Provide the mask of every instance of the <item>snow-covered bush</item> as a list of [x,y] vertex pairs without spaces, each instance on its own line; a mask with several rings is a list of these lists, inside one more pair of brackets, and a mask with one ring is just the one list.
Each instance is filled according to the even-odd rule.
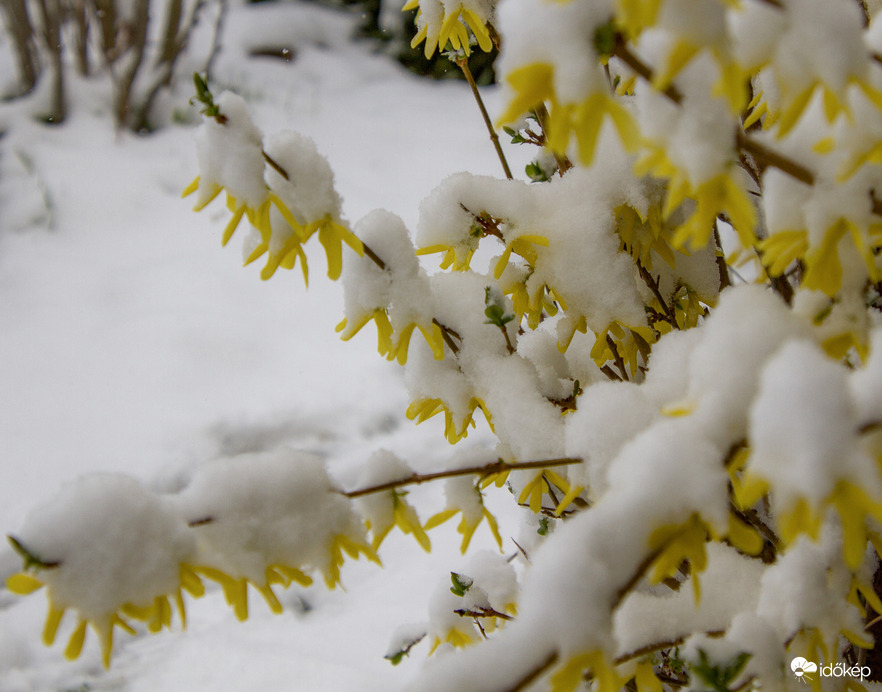
[[[310,583],[316,572],[333,588],[346,555],[376,559],[384,538],[396,527],[429,550],[428,530],[455,519],[465,553],[476,530],[504,539],[484,500],[488,492],[509,492],[526,517],[513,560],[482,551],[437,591],[424,628],[403,627],[387,655],[395,663],[425,636],[433,647],[419,690],[552,690],[793,689],[808,681],[816,688],[867,689],[870,622],[882,605],[873,583],[882,546],[882,27],[868,4],[845,0],[522,0],[419,1],[418,41],[459,52],[501,44],[499,66],[507,101],[498,121],[514,142],[537,147],[528,182],[461,173],[442,181],[423,203],[414,233],[391,211],[377,210],[349,227],[329,166],[308,137],[291,132],[265,137],[234,93],[214,97],[201,77],[195,80],[205,119],[198,136],[199,176],[189,188],[199,210],[223,193],[231,215],[222,242],[246,222],[245,263],[263,259],[262,279],[298,264],[307,280],[306,245],[316,234],[327,255],[328,276],[343,279],[346,312],[337,330],[348,340],[374,322],[380,354],[404,366],[416,423],[440,414],[451,445],[486,423],[498,440],[495,449],[452,451],[446,468],[420,475],[390,450],[366,458],[359,486],[341,489],[318,458],[289,449],[210,462],[176,497],[155,497],[129,478],[99,475],[69,486],[10,538],[26,565],[7,585],[21,594],[46,586],[51,604],[44,638],[51,643],[65,608],[81,618],[66,653],[78,655],[88,622],[97,630],[109,662],[114,627],[129,629],[132,617],[157,630],[171,623],[170,597],[184,614],[182,590],[200,596],[205,578],[219,582],[238,617],[246,617],[248,583],[279,611],[274,587]],[[426,521],[407,499],[406,486],[437,480],[446,484],[446,505]]]

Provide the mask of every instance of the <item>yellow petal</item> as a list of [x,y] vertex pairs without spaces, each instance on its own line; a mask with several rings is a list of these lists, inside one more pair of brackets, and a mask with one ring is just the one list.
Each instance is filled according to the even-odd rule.
[[269,606],[271,611],[275,614],[279,614],[283,612],[282,606],[269,584],[265,584],[262,586],[258,587],[258,590],[264,598]]
[[328,277],[332,280],[337,280],[341,274],[342,268],[342,244],[340,239],[331,229],[323,225],[319,232],[319,240],[325,250],[328,264]]
[[499,530],[497,521],[494,515],[486,509],[483,510],[483,515],[487,522],[493,536],[497,543],[498,547],[502,550],[502,539]]
[[181,565],[180,572],[181,586],[191,595],[197,598],[204,595],[204,586],[198,575],[193,568],[187,565]]
[[545,101],[552,94],[553,74],[553,68],[551,64],[545,63],[535,63],[515,69],[505,77],[507,82],[515,94],[509,103],[506,109],[497,121],[500,125],[512,122],[531,109]]
[[755,530],[734,515],[730,513],[728,520],[728,539],[734,547],[749,555],[758,555],[762,552],[764,545],[764,540]]
[[816,85],[812,84],[811,86],[804,90],[795,97],[781,114],[778,123],[779,127],[778,132],[778,137],[782,139],[796,124],[807,106],[813,95]]
[[445,522],[457,514],[461,510],[455,509],[447,509],[432,516],[424,525],[425,530],[429,530],[438,526]]
[[106,626],[97,627],[92,623],[98,635],[100,647],[102,654],[102,662],[105,669],[109,670],[113,643],[113,623],[112,621]]
[[45,645],[49,646],[54,643],[58,628],[65,612],[65,608],[58,608],[50,604],[42,635],[42,639]]
[[637,665],[635,680],[637,688],[637,692],[663,692],[663,687],[660,681],[656,676],[652,664],[644,661]]
[[313,582],[312,578],[297,569],[284,565],[276,565],[275,569],[290,580],[298,583],[304,586],[310,586]]
[[27,595],[35,591],[44,586],[43,582],[28,574],[24,573],[16,573],[7,578],[6,583],[6,588],[11,592],[20,595]]
[[84,643],[86,631],[87,621],[81,619],[70,638],[64,653],[65,657],[69,660],[73,660],[79,657]]
[[463,536],[461,547],[461,553],[465,554],[472,538],[477,527],[478,523],[469,523],[464,516],[456,530]]
[[226,246],[239,224],[247,208],[243,205],[236,210],[225,228],[222,238],[222,246]]
[[200,178],[198,175],[182,192],[181,197],[184,198],[195,192],[199,186]]

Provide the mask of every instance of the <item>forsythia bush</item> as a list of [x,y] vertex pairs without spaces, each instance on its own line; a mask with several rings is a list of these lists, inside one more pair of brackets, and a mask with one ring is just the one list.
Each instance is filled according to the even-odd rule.
[[[234,93],[215,97],[201,78],[195,80],[205,119],[197,138],[200,172],[190,189],[199,210],[221,195],[230,212],[223,243],[244,225],[246,262],[262,261],[261,278],[298,265],[308,279],[305,246],[315,235],[327,254],[327,276],[344,281],[345,314],[337,329],[344,340],[375,327],[380,355],[404,365],[412,402],[406,415],[418,423],[441,414],[447,441],[456,445],[476,425],[489,425],[499,443],[490,451],[452,452],[448,467],[421,476],[390,451],[366,459],[360,488],[340,490],[317,458],[291,449],[206,464],[179,495],[155,496],[129,478],[99,474],[67,487],[10,538],[26,564],[6,585],[21,594],[46,586],[50,604],[44,639],[50,644],[66,609],[80,617],[66,655],[77,656],[90,623],[109,663],[114,629],[131,630],[134,618],[154,632],[170,624],[172,602],[184,617],[184,592],[199,597],[205,579],[218,581],[237,616],[247,618],[249,585],[280,611],[274,589],[320,575],[334,588],[346,555],[375,560],[384,538],[396,527],[430,549],[428,530],[453,519],[465,552],[475,531],[488,529],[502,546],[497,520],[484,505],[485,494],[505,486],[528,513],[533,538],[514,562],[482,552],[433,601],[425,628],[402,631],[388,654],[395,663],[423,636],[440,649],[426,664],[421,690],[696,690],[789,689],[868,689],[869,620],[882,609],[873,581],[882,547],[882,20],[873,22],[875,4],[848,0],[502,0],[410,0],[427,56],[444,48],[464,70],[464,54],[497,46],[506,106],[497,123],[515,143],[536,148],[528,182],[461,173],[445,180],[424,200],[415,233],[390,211],[374,211],[352,226],[343,218],[330,167],[307,136],[289,132],[264,137]],[[403,487],[436,479],[446,484],[447,505],[425,522],[408,502]],[[144,539],[136,546],[123,539],[133,525]]]

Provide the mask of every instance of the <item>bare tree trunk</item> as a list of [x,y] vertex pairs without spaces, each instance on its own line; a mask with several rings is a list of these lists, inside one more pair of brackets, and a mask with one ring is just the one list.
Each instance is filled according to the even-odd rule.
[[149,20],[149,0],[136,0],[134,7],[135,14],[129,27],[131,34],[130,44],[131,52],[127,51],[127,57],[117,86],[115,110],[117,127],[124,127],[129,124],[130,104],[134,82],[144,58]]
[[19,68],[20,94],[30,93],[35,86],[39,75],[39,64],[36,59],[34,40],[34,31],[29,17],[25,0],[0,0],[0,9],[4,17],[4,22],[9,29]]
[[39,0],[38,5],[43,26],[43,36],[48,55],[52,85],[50,111],[47,115],[47,121],[55,124],[63,122],[66,114],[61,35],[61,8],[58,0]]
[[178,42],[178,35],[182,13],[182,0],[168,0],[166,19],[165,26],[161,40],[158,54],[156,60],[155,68],[158,70],[163,63],[172,62],[175,60],[179,51]]
[[73,19],[75,30],[74,34],[75,56],[75,62],[78,73],[83,76],[89,75],[90,71],[88,48],[88,37],[89,27],[85,4],[84,0],[72,0],[69,9],[70,13]]
[[216,17],[209,56],[206,61],[204,72],[206,81],[210,81],[214,62],[221,49],[221,38],[228,7],[228,0],[218,0],[218,13]]
[[114,0],[92,0],[95,16],[98,21],[100,29],[101,45],[101,51],[107,64],[112,64],[117,56],[116,37],[116,13]]
[[174,68],[178,58],[186,50],[192,31],[198,22],[200,13],[206,0],[195,0],[191,10],[182,23],[182,0],[171,0],[161,51],[153,70],[155,77],[142,102],[136,110],[132,126],[137,131],[148,129],[150,110],[155,99],[161,90],[170,86],[174,75]]

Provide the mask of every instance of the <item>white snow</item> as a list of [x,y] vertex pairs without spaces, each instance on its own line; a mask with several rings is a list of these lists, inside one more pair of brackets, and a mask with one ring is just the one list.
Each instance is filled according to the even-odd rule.
[[[0,104],[0,201],[0,363],[1,533],[23,534],[25,516],[57,493],[60,485],[96,471],[128,474],[152,491],[175,492],[187,484],[196,465],[214,458],[289,446],[326,456],[333,475],[348,478],[377,448],[392,448],[418,470],[435,470],[450,451],[436,444],[441,431],[434,420],[417,427],[403,416],[408,403],[399,368],[377,357],[373,335],[343,344],[333,329],[343,315],[341,288],[318,276],[306,292],[299,277],[284,273],[262,283],[253,267],[242,269],[240,253],[219,247],[228,214],[219,200],[197,215],[179,194],[199,172],[193,127],[172,124],[145,139],[113,131],[105,85],[71,79],[72,115],[64,126],[50,129],[31,120],[21,103]],[[104,672],[95,639],[88,638],[81,658],[69,663],[62,653],[74,619],[63,621],[56,646],[46,649],[39,639],[47,606],[43,590],[23,599],[0,589],[0,689],[11,692],[44,692],[48,689],[246,691],[262,688],[387,690],[400,684],[427,650],[425,643],[397,669],[382,657],[398,625],[422,617],[432,584],[448,573],[450,556],[459,554],[460,537],[450,523],[433,532],[433,554],[424,555],[409,538],[393,532],[379,551],[385,567],[348,560],[341,573],[347,592],[323,587],[276,589],[286,613],[277,617],[254,595],[248,622],[238,623],[215,586],[199,601],[187,598],[189,629],[134,637],[117,631],[111,670]],[[462,169],[498,176],[499,165],[466,84],[425,82],[349,38],[352,18],[308,5],[231,7],[226,39],[216,67],[224,86],[245,96],[253,122],[268,134],[290,127],[313,139],[334,168],[344,216],[356,220],[377,206],[396,210],[414,228],[419,203],[443,177]],[[249,49],[282,36],[298,44],[291,64],[244,57]],[[21,562],[5,543],[0,548],[0,582],[20,568]],[[196,123],[189,79],[179,87],[175,107]],[[431,507],[443,508],[441,487],[411,491]],[[478,529],[471,545],[496,550],[491,532]],[[0,73],[12,74],[12,53],[1,43]],[[324,253],[316,241],[306,254],[323,267]],[[499,107],[495,90],[484,91],[490,109]],[[235,189],[240,196],[257,195],[245,185]]]

